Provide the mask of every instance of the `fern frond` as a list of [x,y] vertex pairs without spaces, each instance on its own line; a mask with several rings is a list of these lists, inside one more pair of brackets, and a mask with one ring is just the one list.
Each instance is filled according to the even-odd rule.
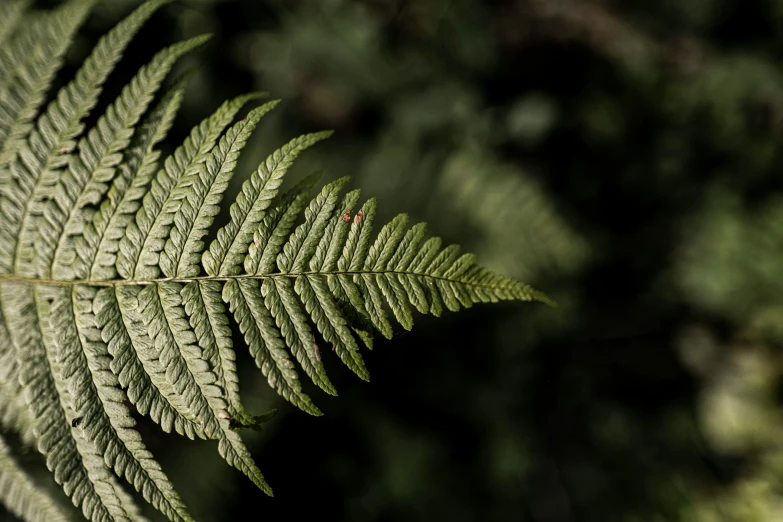
[[203,350],[203,357],[208,363],[216,378],[215,385],[226,392],[227,413],[234,419],[249,421],[249,415],[241,404],[234,352],[231,337],[231,331],[221,298],[221,285],[215,281],[191,281],[185,285],[182,291],[183,303],[191,326],[196,336],[198,344]]
[[[246,428],[259,429],[271,414],[253,416],[242,407],[229,316],[233,315],[255,362],[274,390],[299,408],[314,415],[322,414],[302,387],[295,365],[326,393],[337,395],[323,365],[320,336],[352,371],[367,381],[370,377],[356,338],[372,349],[374,329],[391,338],[393,328],[387,310],[405,330],[413,326],[413,311],[435,314],[502,299],[551,301],[532,288],[488,271],[454,245],[443,247],[439,237],[424,241],[425,227],[400,214],[373,234],[377,200],[368,199],[357,212],[359,190],[343,193],[348,177],[328,183],[310,200],[310,193],[321,174],[313,174],[278,197],[285,174],[302,152],[330,135],[328,131],[299,136],[271,154],[251,175],[230,207],[230,217],[205,250],[204,237],[208,235],[242,151],[261,118],[279,102],[266,102],[232,125],[241,108],[264,94],[249,94],[227,102],[198,125],[159,169],[157,145],[167,135],[183,97],[185,79],[180,80],[150,109],[151,101],[178,58],[206,41],[203,36],[165,48],[141,68],[89,131],[80,123],[96,103],[102,85],[142,23],[167,0],[148,0],[100,40],[75,77],[31,124],[72,34],[93,0],[73,0],[59,11],[28,20],[35,24],[28,34],[18,34],[12,25],[23,19],[24,1],[0,9],[12,22],[0,21],[0,40],[11,44],[0,52],[0,295],[0,424],[36,443],[56,481],[86,517],[94,521],[141,520],[140,510],[110,472],[126,479],[153,506],[174,522],[192,520],[178,494],[142,441],[125,400],[168,432],[218,441],[218,453],[268,494],[272,492],[237,432]],[[5,477],[20,475],[0,439],[0,497],[23,516],[57,519],[44,503],[35,512],[28,502],[31,487],[23,478],[12,488]]]
[[[160,238],[166,237],[177,208],[172,193],[179,180],[193,175],[208,158],[220,135],[243,105],[261,95],[255,94],[240,97],[223,105],[218,111],[193,129],[189,137],[166,161],[143,200],[134,220],[129,221],[125,234],[119,245],[116,267],[121,276],[128,278],[138,274],[156,273],[157,265],[149,265],[142,256],[143,250],[157,248],[162,250],[165,243]],[[153,419],[162,424],[164,430],[170,431],[173,425],[177,432],[189,436],[205,436],[203,429],[192,423],[193,417],[171,386],[163,379],[157,357],[152,356],[141,362],[134,356],[150,351],[138,350],[138,347],[152,345],[146,333],[129,327],[126,334],[118,333],[113,344],[115,351],[128,355],[121,360],[130,366],[128,375],[136,375],[141,365],[147,370],[141,392],[131,394],[131,400],[136,396],[144,402],[135,405],[144,413],[149,411]],[[222,378],[221,384],[237,381],[233,362],[227,359],[224,348],[216,353],[222,362],[218,373]],[[234,386],[233,410],[237,412],[243,411],[238,400],[238,386]],[[214,362],[216,355],[211,344],[207,343],[204,348],[206,356]],[[216,342],[225,347],[231,341],[215,330]],[[126,308],[119,313],[127,317],[132,313]],[[124,372],[124,368],[118,365],[115,372]],[[123,307],[121,300],[117,307]],[[121,325],[121,321],[114,322]]]
[[177,208],[177,202],[172,196],[172,191],[180,178],[192,175],[207,159],[220,136],[245,104],[264,95],[259,93],[239,97],[222,105],[214,114],[193,128],[189,136],[165,162],[164,168],[160,170],[143,199],[142,207],[137,212],[134,221],[129,222],[123,238],[120,242],[117,264],[117,269],[121,277],[128,279],[133,278],[156,277],[160,272],[157,266],[158,258],[157,253],[162,250]]
[[[105,382],[107,377],[114,379],[114,375],[98,363],[109,354],[97,330],[92,330],[75,314],[73,301],[84,303],[91,316],[92,296],[79,297],[77,288],[59,293],[54,299],[58,328],[69,334],[58,340],[61,357],[65,362],[62,378],[69,381],[76,403],[71,406],[95,427],[84,434],[104,456],[107,463],[131,482],[158,509],[175,521],[191,519],[168,480],[142,444],[128,413],[123,411],[124,394],[113,388],[114,382]],[[57,277],[73,277],[72,266],[64,266],[63,258],[73,264],[75,253],[71,236],[81,236],[84,222],[90,220],[94,211],[91,206],[100,202],[121,156],[119,152],[128,145],[133,128],[176,59],[204,41],[203,36],[174,46],[159,53],[148,66],[143,67],[86,137],[80,141],[79,155],[71,157],[71,162],[44,214],[48,228],[36,241],[40,275],[47,276],[51,272]]]
[[6,283],[2,285],[2,300],[12,341],[15,345],[20,368],[20,381],[24,390],[26,399],[35,420],[34,429],[39,451],[45,455],[48,468],[53,472],[56,481],[72,499],[75,506],[80,507],[85,516],[93,520],[127,520],[127,514],[113,486],[109,481],[109,475],[102,458],[80,434],[71,432],[71,424],[77,417],[70,407],[65,382],[56,377],[59,373],[59,356],[49,324],[50,312],[48,302],[42,298],[40,289]]
[[81,235],[85,223],[90,221],[94,212],[93,206],[101,202],[121,158],[121,151],[128,146],[135,125],[147,108],[157,90],[175,62],[179,57],[204,43],[210,36],[201,36],[172,46],[158,53],[149,64],[141,69],[97,123],[79,143],[79,154],[71,156],[69,165],[54,192],[53,197],[45,209],[44,217],[48,225],[47,232],[39,235],[36,245],[41,276],[51,274],[58,278],[68,279],[74,277],[72,266],[76,256],[72,237]]
[[[331,395],[337,395],[336,390],[327,377],[322,364],[316,343],[301,307],[295,297],[292,284],[289,279],[274,279],[278,290],[274,293],[264,281],[266,289],[262,288],[264,298],[268,307],[293,354],[306,373],[318,386]],[[320,173],[315,173],[299,183],[274,204],[254,233],[253,239],[243,265],[247,273],[259,275],[274,271],[275,261],[295,224],[295,220],[307,204],[308,194],[320,177]],[[229,299],[229,294],[224,293],[224,300]]]
[[3,84],[0,95],[4,101],[0,110],[0,169],[4,169],[22,146],[32,126],[32,122],[44,100],[47,88],[62,64],[63,56],[71,41],[75,32],[84,20],[95,0],[73,0],[59,9],[38,17],[29,24],[29,29],[23,32],[12,45],[11,54],[19,57]]
[[16,353],[4,315],[0,308],[0,427],[8,430],[12,429],[18,433],[26,444],[32,444],[35,438],[33,431],[33,419],[24,400],[22,391],[19,381],[19,368],[16,358]]
[[223,299],[228,302],[256,364],[267,378],[270,385],[282,396],[305,411],[314,415],[322,414],[312,403],[311,399],[303,392],[292,362],[289,358],[286,348],[269,310],[266,306],[257,281],[241,279],[228,281],[224,288]]
[[[115,178],[109,190],[109,197],[95,214],[76,247],[81,266],[75,272],[84,278],[89,270],[96,279],[110,279],[117,274],[114,263],[122,234],[140,205],[138,201],[143,197],[159,154],[151,148],[166,135],[182,99],[185,77],[160,102],[141,126],[120,167],[121,174]],[[195,435],[203,436],[203,431],[194,423],[194,419],[185,417],[178,412],[186,410],[174,392],[167,384],[157,358],[151,351],[151,343],[140,320],[134,326],[129,313],[124,319],[115,289],[104,289],[97,294],[93,303],[96,323],[112,357],[110,365],[120,384],[127,391],[129,400],[143,414],[148,414],[169,433],[172,429],[192,439]]]
[[142,321],[137,312],[139,287],[115,287],[101,289],[96,295],[93,305],[96,323],[112,357],[111,370],[117,376],[119,383],[126,392],[129,400],[141,414],[148,415],[169,434],[172,430],[191,439],[205,436],[193,417],[165,379],[165,370],[160,364],[158,355]]
[[74,268],[76,277],[110,280],[117,276],[115,265],[120,242],[125,230],[140,206],[140,202],[154,173],[160,153],[154,148],[168,133],[182,101],[186,82],[189,78],[189,74],[181,78],[159,103],[138,129],[129,148],[125,151],[122,163],[118,167],[118,175],[113,179],[106,198],[85,228],[83,235],[77,239],[75,250],[78,258]]
[[229,415],[220,412],[227,406],[220,389],[215,384],[216,378],[205,361],[202,352],[186,318],[182,298],[182,287],[177,283],[163,283],[147,286],[139,295],[140,313],[160,355],[161,362],[166,368],[166,378],[186,403],[209,437],[219,439],[219,452],[229,463],[244,472],[263,490],[271,495],[271,489],[267,484],[241,440],[231,429]]
[[168,277],[196,277],[200,271],[198,265],[204,245],[200,238],[205,236],[219,209],[218,205],[233,173],[239,155],[260,119],[277,105],[278,101],[273,101],[251,111],[244,119],[230,128],[201,168],[190,175],[180,179],[172,194],[172,201],[178,202],[178,208],[173,217],[173,225],[159,260],[162,273]]
[[44,491],[35,484],[35,480],[18,465],[11,453],[11,449],[0,434],[0,502],[12,513],[21,519],[30,522],[67,522],[69,518],[66,512]]
[[[338,271],[355,272],[361,267],[368,250],[372,224],[374,220],[377,203],[375,199],[371,197],[361,208],[352,219],[352,223],[337,263]],[[361,277],[337,277],[346,294],[357,309],[361,309],[360,303],[364,303],[364,308],[371,323],[380,332],[386,337],[390,339],[393,334],[392,327],[385,313],[380,295],[373,286],[369,291]]]
[[0,227],[0,273],[20,273],[32,276],[36,275],[35,265],[31,262],[35,257],[34,241],[42,223],[44,207],[60,177],[62,167],[66,165],[75,144],[73,140],[83,131],[82,120],[96,103],[101,87],[131,39],[147,19],[160,7],[171,0],[154,0],[146,2],[102,38],[77,73],[75,78],[59,91],[56,97],[39,118],[24,147],[5,169],[0,170],[0,208],[5,220],[5,226]]
[[268,207],[277,193],[285,173],[303,151],[331,135],[331,131],[300,136],[273,153],[242,186],[242,191],[230,208],[231,221],[218,231],[216,240],[211,243],[208,251],[204,253],[202,260],[206,273],[211,276],[224,275],[235,275],[241,272],[241,266],[246,254],[247,246],[252,239],[253,233],[263,218]]
[[270,273],[274,270],[276,258],[288,238],[298,216],[308,203],[308,195],[321,176],[321,172],[316,172],[303,180],[288,192],[279,200],[275,203],[254,232],[253,239],[244,262],[244,266],[246,274],[259,275]]
[[95,326],[92,303],[97,289],[88,287],[60,288],[52,304],[54,327],[59,333],[57,343],[62,365],[62,378],[69,383],[72,409],[82,419],[80,426],[86,438],[94,443],[96,448],[103,456],[106,463],[143,494],[144,498],[173,521],[193,520],[170,482],[143,443],[140,434],[134,429],[135,423],[124,403],[126,396],[118,387],[117,378],[110,368],[110,359],[108,350],[101,338],[101,332]]
[[[6,49],[6,42],[18,25],[19,21],[24,14],[30,3],[30,0],[12,0],[0,5],[0,46]],[[4,59],[0,58],[0,72],[4,78],[8,73]]]
[[[322,389],[333,396],[338,394],[326,375],[314,336],[307,322],[307,317],[304,313],[296,297],[290,280],[282,278],[263,280],[261,291],[264,298],[264,306],[269,310],[287,345],[310,379]],[[316,408],[305,402],[305,406],[320,414]]]

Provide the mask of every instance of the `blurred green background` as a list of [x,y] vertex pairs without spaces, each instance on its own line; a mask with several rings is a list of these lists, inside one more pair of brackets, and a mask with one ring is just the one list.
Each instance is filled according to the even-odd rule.
[[[189,62],[201,64],[167,145],[169,149],[225,99],[252,90],[265,90],[285,101],[262,124],[241,163],[244,176],[267,154],[298,134],[331,127],[337,134],[303,156],[291,179],[323,167],[329,180],[349,173],[366,196],[378,196],[382,219],[403,211],[430,224],[429,230],[478,254],[482,264],[536,286],[558,299],[559,308],[517,303],[482,306],[438,319],[418,316],[416,328],[365,353],[373,383],[362,383],[331,356],[325,361],[341,396],[332,398],[311,390],[325,417],[311,418],[278,399],[245,353],[241,359],[243,391],[250,411],[282,410],[264,433],[245,438],[277,497],[269,499],[218,457],[215,445],[169,437],[142,420],[143,435],[199,521],[316,519],[324,521],[767,522],[783,521],[783,25],[782,0],[183,0],[157,14],[135,41],[102,99],[104,104],[159,47],[205,31],[217,36]],[[136,0],[107,0],[96,10],[74,44],[62,77],[68,79],[95,39],[140,2]]]

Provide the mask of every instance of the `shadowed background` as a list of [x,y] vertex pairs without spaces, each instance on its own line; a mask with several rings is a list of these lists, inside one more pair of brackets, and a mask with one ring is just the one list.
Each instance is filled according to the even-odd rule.
[[[226,202],[264,156],[298,134],[329,128],[336,135],[304,154],[288,181],[322,168],[327,180],[350,174],[365,197],[377,196],[381,220],[402,212],[429,223],[429,231],[478,254],[480,263],[546,291],[560,307],[518,303],[479,306],[437,319],[417,316],[414,331],[379,341],[366,358],[373,382],[362,383],[325,349],[326,366],[340,395],[336,399],[309,388],[324,417],[313,418],[277,398],[237,338],[243,393],[250,412],[281,408],[265,432],[245,437],[277,497],[269,499],[219,458],[215,444],[170,437],[141,419],[144,438],[199,521],[304,519],[333,521],[768,522],[780,519],[783,508],[783,356],[783,174],[781,166],[783,135],[783,0],[719,0],[182,0],[158,12],[135,40],[101,99],[104,106],[159,47],[202,32],[215,33],[214,41],[184,62],[201,65],[165,147],[169,150],[227,97],[262,89],[284,102],[264,119],[245,153]],[[98,7],[72,47],[60,80],[69,78],[95,39],[140,2],[110,0]]]

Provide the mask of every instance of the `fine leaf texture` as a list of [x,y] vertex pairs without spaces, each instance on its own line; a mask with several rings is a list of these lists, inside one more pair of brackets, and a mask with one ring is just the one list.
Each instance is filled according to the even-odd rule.
[[[170,433],[216,441],[218,453],[270,496],[272,491],[241,438],[242,429],[260,430],[276,410],[254,415],[241,404],[236,358],[231,324],[235,324],[262,375],[281,397],[309,414],[321,415],[298,371],[329,395],[337,394],[324,369],[324,358],[335,356],[362,379],[370,380],[359,344],[372,348],[374,331],[391,338],[395,321],[409,331],[417,313],[439,315],[479,303],[511,300],[552,302],[534,289],[480,267],[473,256],[434,237],[425,240],[426,227],[403,214],[375,228],[377,202],[373,197],[361,203],[359,190],[347,190],[348,176],[314,189],[322,174],[312,173],[280,195],[285,178],[301,154],[332,134],[326,131],[302,135],[277,148],[245,179],[234,202],[222,203],[243,151],[263,116],[279,103],[275,99],[241,114],[245,107],[266,95],[254,92],[226,102],[197,126],[165,160],[156,148],[167,136],[183,98],[189,72],[158,94],[178,59],[207,41],[203,35],[168,47],[153,55],[88,127],[82,122],[95,107],[106,79],[143,23],[168,0],[146,1],[98,42],[73,79],[64,84],[45,108],[41,106],[76,30],[88,15],[93,0],[71,0],[53,12],[29,12],[26,0],[0,5],[0,342],[0,429],[17,434],[19,442],[38,448],[56,482],[85,517],[93,521],[143,521],[138,507],[117,479],[124,479],[144,500],[173,522],[193,520],[173,486],[143,442],[129,405]],[[65,519],[62,510],[17,463],[5,438],[0,440],[0,499],[12,513],[28,521]],[[222,207],[229,209],[226,220],[218,222]]]
[[15,66],[4,77],[0,94],[5,102],[0,109],[0,167],[5,168],[18,150],[22,147],[24,140],[31,128],[33,119],[44,100],[46,88],[53,78],[61,64],[63,56],[76,30],[84,20],[94,0],[73,0],[61,8],[30,20],[28,29],[22,32],[10,46],[9,54],[17,59],[11,59]]
[[14,459],[10,448],[1,435],[0,437],[0,502],[12,513],[21,519],[33,522],[67,522],[69,518],[64,509],[36,484],[35,479],[28,474]]
[[[0,5],[0,44],[5,44],[10,36],[18,25],[19,19],[24,15],[25,11],[29,5],[29,0],[12,0]],[[7,68],[0,69],[6,78]],[[0,62],[4,67],[6,62]],[[8,48],[4,46],[4,49]]]

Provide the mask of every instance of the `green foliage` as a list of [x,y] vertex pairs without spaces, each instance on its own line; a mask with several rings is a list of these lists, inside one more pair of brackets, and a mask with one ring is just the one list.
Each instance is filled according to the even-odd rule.
[[14,514],[24,520],[36,520],[57,522],[68,520],[67,512],[50,499],[47,494],[36,485],[35,480],[24,471],[13,458],[11,450],[5,440],[0,436],[0,501]]
[[[90,0],[73,0],[55,12],[24,14],[25,2],[10,3],[0,14],[0,37],[5,43],[0,59],[3,118],[0,122],[0,357],[0,419],[3,427],[36,444],[54,478],[86,518],[95,521],[139,520],[139,511],[111,473],[124,478],[142,497],[172,521],[193,520],[177,492],[141,439],[126,401],[169,432],[218,441],[219,454],[271,496],[271,491],[238,433],[244,428],[259,429],[271,414],[251,415],[241,403],[229,318],[233,316],[259,369],[279,395],[310,414],[322,414],[301,385],[294,358],[312,381],[332,396],[337,393],[325,373],[315,329],[348,368],[365,380],[370,379],[356,337],[371,348],[373,327],[391,339],[392,327],[387,308],[406,331],[413,326],[413,310],[435,315],[498,300],[551,301],[536,290],[477,265],[473,256],[435,237],[424,241],[424,224],[411,225],[405,213],[389,221],[373,239],[377,202],[370,198],[359,207],[359,190],[342,195],[348,177],[326,184],[313,199],[309,195],[319,176],[312,175],[278,198],[284,176],[299,154],[331,134],[325,131],[298,137],[271,154],[245,182],[230,209],[230,220],[205,244],[241,153],[259,122],[278,102],[266,102],[232,125],[239,111],[262,94],[249,94],[228,102],[197,126],[159,169],[157,145],[166,136],[182,100],[187,74],[159,97],[159,89],[179,58],[207,40],[199,36],[163,49],[133,77],[88,130],[82,121],[96,105],[103,84],[139,27],[167,0],[149,0],[102,38],[76,74],[39,115],[39,110],[72,36],[93,5]],[[63,518],[7,455],[6,445],[0,440],[0,496],[11,511],[30,521]],[[33,505],[32,495],[45,499]]]
[[[704,309],[740,323],[749,321],[777,307],[783,279],[783,267],[780,263],[783,209],[780,196],[773,196],[746,209],[737,195],[723,187],[717,187],[708,193],[706,204],[683,226],[683,245],[673,277],[690,301]],[[743,289],[754,289],[750,293]]]

